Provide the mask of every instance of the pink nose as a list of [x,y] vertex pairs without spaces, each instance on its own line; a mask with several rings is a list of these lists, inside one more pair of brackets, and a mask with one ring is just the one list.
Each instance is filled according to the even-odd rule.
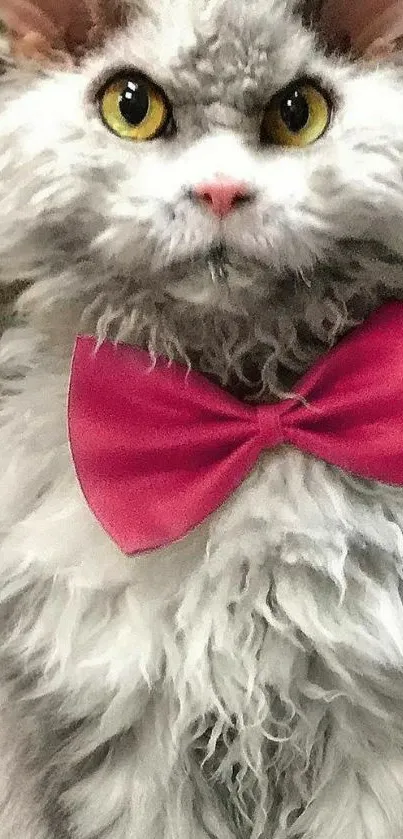
[[234,208],[240,202],[250,197],[250,191],[246,185],[235,181],[224,181],[219,180],[212,182],[198,185],[193,188],[193,195],[202,201],[208,204],[213,213],[221,218],[227,216]]

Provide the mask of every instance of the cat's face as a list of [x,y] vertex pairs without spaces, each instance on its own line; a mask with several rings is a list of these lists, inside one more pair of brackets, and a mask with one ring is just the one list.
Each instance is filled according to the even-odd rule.
[[[97,327],[101,331],[124,322],[123,337],[135,337],[142,301],[169,320],[171,311],[190,321],[223,310],[229,319],[248,315],[281,340],[279,321],[288,311],[287,331],[295,319],[306,324],[324,342],[333,340],[338,318],[348,323],[350,299],[373,300],[375,288],[403,283],[403,272],[380,260],[380,246],[398,253],[403,203],[401,154],[403,147],[403,93],[398,70],[361,66],[326,57],[285,0],[173,0],[158,0],[151,14],[138,14],[103,49],[77,70],[54,72],[42,77],[18,75],[14,86],[5,82],[0,138],[2,181],[7,187],[2,197],[0,231],[2,272],[10,277],[45,278],[47,301],[77,299],[87,307],[97,298]],[[118,79],[117,90],[140,98],[122,113],[141,113],[147,93],[138,73],[157,86],[150,129],[163,132],[152,140],[121,139],[122,108],[108,83]],[[211,190],[224,184],[227,189],[225,207]],[[184,351],[191,350],[191,335],[183,339]],[[330,319],[329,336],[324,335],[326,317]],[[143,322],[139,335],[148,341]],[[118,88],[123,77],[130,86]],[[111,120],[118,135],[105,124]]]

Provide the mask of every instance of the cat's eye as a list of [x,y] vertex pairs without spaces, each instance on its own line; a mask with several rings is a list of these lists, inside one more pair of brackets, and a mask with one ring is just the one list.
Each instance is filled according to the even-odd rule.
[[301,81],[294,83],[273,97],[266,110],[261,127],[261,138],[263,142],[289,147],[305,147],[317,141],[325,132],[329,126],[331,115],[331,105],[328,95],[313,81]]
[[117,135],[122,138],[134,141],[145,141],[154,139],[162,133],[167,126],[170,118],[170,109],[167,99],[161,90],[148,79],[140,74],[133,72],[116,76],[104,86],[99,96],[99,102],[102,119],[109,129]]

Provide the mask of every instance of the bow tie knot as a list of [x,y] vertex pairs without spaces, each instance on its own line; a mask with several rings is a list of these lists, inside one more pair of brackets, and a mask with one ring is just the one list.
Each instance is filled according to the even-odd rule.
[[284,411],[284,403],[259,405],[256,409],[260,432],[261,443],[264,448],[273,448],[286,442],[284,431],[282,425],[282,415]]

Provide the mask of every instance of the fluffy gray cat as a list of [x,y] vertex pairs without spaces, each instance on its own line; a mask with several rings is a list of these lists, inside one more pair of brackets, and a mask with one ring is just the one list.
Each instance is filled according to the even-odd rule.
[[[0,623],[0,839],[401,839],[403,828],[403,490],[356,479],[287,446],[268,453],[228,502],[181,542],[147,556],[123,557],[86,506],[73,470],[66,432],[66,401],[72,348],[78,331],[140,345],[188,363],[245,400],[279,400],[324,351],[387,298],[403,296],[403,85],[398,63],[373,64],[327,54],[300,5],[288,0],[155,0],[148,7],[130,3],[114,17],[92,3],[81,8],[84,35],[71,27],[72,1],[0,3],[14,36],[16,59],[2,77],[0,136],[0,276],[17,300],[14,319],[1,340]],[[238,185],[219,208],[208,186],[219,179]]]

